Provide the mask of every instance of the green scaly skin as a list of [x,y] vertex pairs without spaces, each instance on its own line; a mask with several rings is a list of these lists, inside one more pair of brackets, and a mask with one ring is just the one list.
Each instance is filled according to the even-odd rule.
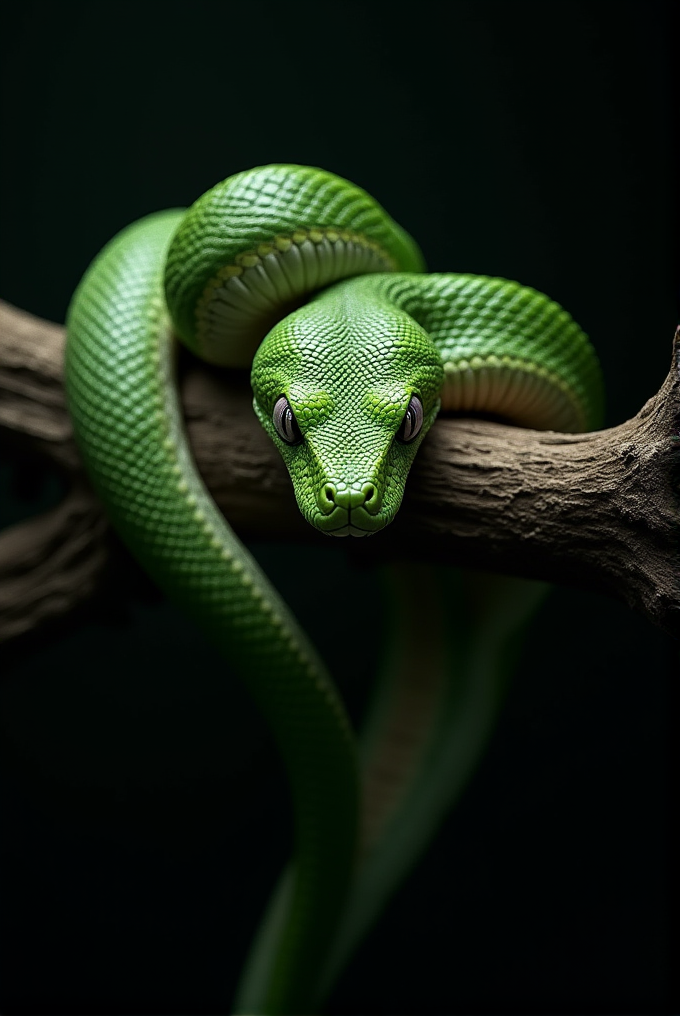
[[[390,829],[409,827],[409,812],[424,830],[434,826],[445,805],[444,781],[458,778],[483,743],[493,709],[480,710],[475,747],[462,761],[443,759],[451,730],[461,735],[460,693],[440,693],[441,719],[407,782],[410,789],[358,866],[360,812],[356,742],[327,670],[281,600],[216,508],[200,479],[187,446],[173,375],[174,334],[208,362],[251,367],[255,411],[284,456],[302,513],[319,530],[337,535],[367,536],[389,524],[398,509],[411,462],[440,408],[496,414],[530,425],[572,430],[598,425],[602,401],[599,369],[588,340],[564,311],[539,293],[502,280],[462,275],[418,275],[424,268],[419,248],[367,193],[331,174],[301,166],[270,166],[238,174],[209,191],[188,210],[155,214],[126,229],[105,248],[85,275],[69,308],[66,377],[69,406],[85,464],[116,528],[151,576],[238,668],[276,735],[292,788],[296,832],[294,862],[275,896],[253,950],[236,1002],[237,1012],[307,1012],[316,1006],[391,889],[422,845],[417,836],[395,851],[390,845]],[[460,680],[495,680],[512,626],[496,623],[493,661],[473,638],[459,659]],[[300,428],[296,445],[282,440],[272,421],[274,404],[285,395]],[[410,444],[395,439],[413,395],[423,402],[423,428]],[[425,815],[417,781],[442,788]],[[387,678],[385,701],[401,675]],[[435,624],[432,642],[443,637]]]

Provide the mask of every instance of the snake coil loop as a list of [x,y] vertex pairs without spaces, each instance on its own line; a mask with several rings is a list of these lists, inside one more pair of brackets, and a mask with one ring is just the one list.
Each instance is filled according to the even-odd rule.
[[321,532],[358,538],[378,532],[395,517],[414,456],[440,410],[493,413],[523,425],[571,430],[597,425],[603,407],[598,363],[586,338],[568,314],[546,297],[516,283],[470,275],[426,275],[418,245],[361,189],[327,172],[303,166],[274,165],[236,174],[206,193],[188,210],[154,214],[123,231],[94,259],[68,310],[66,393],[78,443],[94,485],[120,535],[160,587],[201,626],[206,635],[237,668],[276,736],[291,786],[296,830],[295,856],[262,924],[237,996],[237,1012],[313,1012],[390,891],[417,855],[483,744],[500,695],[479,695],[476,679],[496,688],[505,669],[502,653],[536,596],[505,585],[502,616],[492,605],[484,626],[467,618],[467,600],[461,591],[455,611],[444,618],[442,605],[463,580],[449,580],[442,590],[430,572],[405,581],[393,606],[398,662],[387,668],[362,745],[363,790],[360,796],[357,745],[345,709],[323,663],[284,603],[217,509],[202,481],[188,447],[173,373],[175,336],[209,363],[252,368],[255,412],[284,455],[302,514]]

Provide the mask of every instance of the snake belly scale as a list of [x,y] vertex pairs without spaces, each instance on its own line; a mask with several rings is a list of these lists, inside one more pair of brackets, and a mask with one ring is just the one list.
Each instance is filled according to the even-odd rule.
[[153,579],[195,621],[238,670],[274,732],[290,781],[295,819],[294,858],[263,925],[238,997],[237,1012],[310,1012],[321,997],[314,971],[323,967],[348,908],[359,867],[360,777],[356,739],[326,667],[282,600],[216,508],[193,463],[183,427],[174,374],[177,338],[208,363],[251,368],[255,412],[286,461],[301,511],[315,528],[336,536],[367,536],[395,518],[413,457],[440,409],[493,414],[525,426],[573,431],[598,425],[603,401],[598,363],[587,339],[565,311],[543,295],[512,282],[469,275],[426,275],[419,247],[365,191],[323,170],[278,164],[237,174],[210,190],[189,209],[156,213],[125,229],[93,261],[74,296],[67,321],[66,383],[69,406],[83,459],[114,526]]

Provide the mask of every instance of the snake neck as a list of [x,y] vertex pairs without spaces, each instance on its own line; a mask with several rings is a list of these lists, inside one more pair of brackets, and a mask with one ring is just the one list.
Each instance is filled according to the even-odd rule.
[[603,391],[599,363],[587,336],[563,308],[538,291],[504,279],[464,274],[431,274],[395,273],[367,276],[338,284],[337,288],[351,288],[357,301],[372,300],[405,312],[424,329],[440,356],[443,368],[441,409],[450,413],[483,415],[535,429],[577,432],[601,426],[603,411]]

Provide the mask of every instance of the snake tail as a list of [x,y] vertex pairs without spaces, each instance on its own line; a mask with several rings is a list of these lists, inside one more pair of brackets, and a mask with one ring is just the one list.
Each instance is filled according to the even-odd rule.
[[[403,561],[383,570],[389,650],[383,661],[360,740],[363,797],[360,856],[346,908],[320,981],[318,1001],[324,1001],[354,952],[435,835],[450,809],[466,788],[480,761],[497,721],[511,675],[517,667],[527,628],[548,590],[544,583]],[[454,886],[462,873],[451,873]]]

